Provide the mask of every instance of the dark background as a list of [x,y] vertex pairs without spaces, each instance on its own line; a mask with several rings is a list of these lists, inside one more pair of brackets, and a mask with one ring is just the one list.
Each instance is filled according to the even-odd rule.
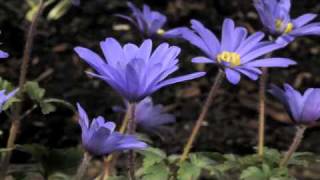
[[[132,42],[141,43],[134,29],[126,30],[116,30],[119,25],[129,25],[126,21],[113,16],[116,12],[127,15],[131,13],[126,6],[126,1],[114,0],[82,0],[81,7],[72,7],[63,17],[56,21],[47,21],[44,16],[40,22],[34,46],[32,59],[28,75],[29,80],[37,79],[43,72],[54,71],[39,84],[46,89],[48,97],[62,98],[74,104],[79,101],[91,117],[102,115],[107,119],[120,123],[121,115],[112,112],[112,106],[121,104],[122,100],[108,85],[99,80],[88,77],[84,72],[91,69],[84,62],[80,61],[72,49],[79,45],[89,47],[100,53],[98,45],[100,41],[107,37],[115,37],[122,43]],[[193,151],[214,151],[228,153],[246,154],[253,153],[257,142],[257,99],[258,83],[242,77],[241,84],[234,86],[225,81],[211,108],[206,122],[194,146]],[[183,145],[186,141],[204,100],[215,76],[217,68],[210,65],[205,66],[192,64],[191,58],[202,54],[199,50],[182,41],[169,41],[183,49],[180,56],[181,70],[176,74],[204,70],[208,72],[206,77],[193,81],[177,84],[154,93],[154,101],[165,105],[169,111],[177,116],[177,123],[170,126],[172,133],[163,133],[161,137],[151,136],[157,146],[165,150],[169,153],[181,153]],[[250,0],[193,0],[150,1],[132,1],[140,8],[143,3],[150,5],[153,10],[157,10],[168,16],[168,22],[164,28],[168,29],[180,26],[189,26],[190,19],[198,19],[219,36],[223,19],[227,17],[234,19],[237,25],[245,26],[251,31],[257,31],[263,29]],[[17,143],[21,144],[32,143],[39,143],[52,148],[65,148],[79,145],[80,130],[76,122],[73,112],[63,107],[59,106],[57,111],[44,117],[38,109],[22,122],[22,128]],[[285,82],[289,83],[301,90],[311,87],[319,87],[320,79],[320,47],[319,43],[320,37],[302,37],[281,51],[277,51],[275,55],[292,58],[297,61],[299,65],[286,69],[271,69],[269,82],[281,85]],[[0,76],[17,84],[20,64],[25,38],[25,31],[29,24],[24,17],[29,6],[20,0],[0,1],[0,28],[2,32],[0,37],[1,49],[10,53],[11,57],[0,62]],[[287,123],[290,119],[279,102],[268,95],[266,141],[267,146],[284,150],[288,148],[295,131],[294,127]],[[316,0],[301,1],[293,0],[292,14],[293,18],[304,13],[320,13],[320,2]],[[319,138],[319,126],[308,130],[299,150],[320,153]],[[0,117],[0,127],[4,133],[0,138],[0,146],[4,146],[8,135],[9,121],[3,112]],[[25,103],[25,110],[31,104]]]

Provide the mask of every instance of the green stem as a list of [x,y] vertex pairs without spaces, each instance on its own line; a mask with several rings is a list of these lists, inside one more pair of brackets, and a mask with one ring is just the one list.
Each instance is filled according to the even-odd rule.
[[[130,107],[131,112],[130,115],[131,113],[130,121],[129,119],[127,131],[129,135],[131,135],[135,133],[136,126],[135,119],[135,114],[136,104],[134,103],[130,103],[131,109]],[[135,154],[133,150],[130,150],[129,153],[128,158],[128,162],[129,180],[135,180]]]

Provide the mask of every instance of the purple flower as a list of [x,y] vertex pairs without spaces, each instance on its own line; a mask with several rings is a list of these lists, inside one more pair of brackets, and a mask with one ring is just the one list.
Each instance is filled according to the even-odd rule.
[[72,4],[76,6],[79,6],[81,2],[79,1],[81,0],[71,0]]
[[191,22],[193,30],[184,31],[182,35],[184,39],[188,40],[189,42],[202,50],[206,57],[197,57],[192,59],[192,62],[197,63],[213,63],[218,65],[225,71],[228,81],[236,85],[240,80],[240,74],[243,74],[253,80],[257,79],[261,73],[259,67],[287,67],[296,63],[290,59],[284,58],[258,58],[275,50],[283,47],[283,45],[261,40],[265,37],[263,32],[257,32],[247,37],[247,30],[242,27],[235,27],[233,20],[227,19],[223,21],[221,43],[211,31],[203,26],[199,21],[193,20]]
[[199,72],[173,78],[165,79],[171,74],[179,69],[177,65],[178,61],[177,57],[180,52],[180,48],[173,46],[170,47],[167,43],[162,43],[152,52],[152,40],[145,40],[140,47],[130,43],[127,44],[122,47],[114,38],[107,38],[106,40],[101,42],[100,45],[106,60],[102,58],[97,54],[87,48],[77,47],[75,49],[79,56],[97,71],[97,74],[89,73],[91,75],[99,78],[105,81],[125,99],[131,102],[138,102],[151,94],[161,88],[169,85],[197,78],[206,74],[203,72]]
[[317,15],[309,13],[300,16],[292,20],[290,16],[291,0],[254,0],[254,5],[257,11],[264,26],[271,34],[279,36],[277,40],[278,43],[284,43],[286,44],[294,40],[295,37],[309,35],[320,35],[320,22],[309,23],[317,17]]
[[133,3],[129,2],[127,4],[130,9],[131,9],[132,13],[132,17],[127,16],[123,15],[117,14],[117,16],[125,19],[132,23],[133,25],[137,27],[140,32],[148,37],[150,37],[158,34],[160,35],[164,34],[164,30],[162,28],[166,22],[167,20],[166,16],[156,11],[152,11],[149,6],[144,4],[143,6],[143,10],[142,11],[138,8],[133,4]]
[[81,127],[82,131],[82,140],[83,146],[85,150],[94,155],[104,155],[109,154],[113,152],[118,151],[137,149],[143,149],[148,146],[143,142],[138,140],[135,136],[129,135],[123,135],[117,132],[114,132],[116,124],[110,121],[105,122],[104,118],[100,116],[93,119],[90,126],[89,123],[88,117],[86,113],[79,103],[77,103],[77,106],[79,114],[79,123]]
[[5,92],[5,90],[1,90],[0,93],[0,112],[2,112],[2,108],[5,103],[12,97],[15,95],[18,90],[19,89],[16,89],[12,91],[6,95]]
[[[175,116],[171,114],[165,112],[163,105],[160,104],[154,105],[151,97],[147,97],[141,101],[136,105],[135,116],[136,123],[145,130],[152,131],[156,130],[162,126],[170,123],[174,123],[175,121]],[[127,110],[119,106],[115,106],[113,110],[120,112],[124,112]],[[126,102],[126,105],[128,105],[128,102]]]
[[4,52],[5,51],[0,50],[0,59],[4,58],[8,58],[9,57],[8,53]]
[[272,85],[270,90],[269,91],[271,94],[281,101],[281,102],[285,107],[295,123],[302,124],[311,124],[318,120],[320,117],[320,89],[318,88],[310,88],[305,91],[304,94],[302,94],[294,89],[288,84],[284,84],[284,90],[274,85]]
[[119,14],[115,15],[117,16],[127,20],[133,24],[143,35],[150,38],[158,35],[164,38],[179,38],[181,34],[182,33],[179,32],[185,28],[181,27],[176,28],[166,31],[163,28],[163,27],[167,21],[167,17],[161,13],[157,11],[152,11],[149,6],[144,4],[142,11],[133,4],[134,3],[128,2],[128,7],[131,9],[132,13],[132,17],[127,16]]

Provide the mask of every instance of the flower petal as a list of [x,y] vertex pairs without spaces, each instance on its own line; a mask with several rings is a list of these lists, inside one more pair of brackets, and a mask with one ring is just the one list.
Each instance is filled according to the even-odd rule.
[[239,72],[236,71],[230,68],[226,68],[225,71],[226,77],[230,83],[232,83],[234,85],[238,84],[240,80],[241,77]]
[[284,58],[268,58],[264,59],[260,59],[249,62],[245,65],[252,67],[287,67],[291,65],[295,65],[296,63],[296,62],[290,59]]

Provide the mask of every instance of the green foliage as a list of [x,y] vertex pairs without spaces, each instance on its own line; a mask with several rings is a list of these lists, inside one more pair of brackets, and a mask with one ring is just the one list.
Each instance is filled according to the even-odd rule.
[[156,163],[151,166],[144,168],[144,172],[142,178],[142,180],[167,180],[170,174],[170,172],[168,166],[163,162],[159,162],[161,163]]
[[262,164],[261,166],[253,166],[246,168],[248,169],[243,170],[240,176],[240,179],[243,180],[258,180],[256,179],[263,180],[294,180],[294,178],[289,176],[287,168],[273,168],[266,164]]
[[[13,89],[14,91],[14,88],[11,82],[8,81],[0,77],[0,90],[6,90],[7,93],[12,91]],[[20,101],[18,98],[14,97],[10,98],[2,107],[2,111],[3,109],[4,111],[9,109],[13,104]]]
[[186,161],[180,164],[177,177],[178,180],[197,180],[199,177],[201,172],[201,168],[198,167],[190,162]]
[[[19,145],[17,146],[17,150],[23,151],[31,154],[33,159],[41,164],[43,170],[43,174],[49,175],[50,174],[57,172],[68,174],[73,174],[82,158],[83,152],[82,150],[78,148],[56,149],[50,149],[44,146],[37,144],[27,144],[25,145]],[[60,174],[55,174],[52,178],[56,176],[60,177]]]
[[46,93],[45,89],[41,88],[37,82],[32,81],[28,81],[25,85],[25,91],[31,100],[35,101],[40,107],[41,108],[41,112],[45,115],[56,111],[56,106],[53,104],[59,104],[63,105],[68,108],[75,112],[76,111],[72,104],[71,104],[68,102],[60,99],[52,98],[45,98],[45,93]]

